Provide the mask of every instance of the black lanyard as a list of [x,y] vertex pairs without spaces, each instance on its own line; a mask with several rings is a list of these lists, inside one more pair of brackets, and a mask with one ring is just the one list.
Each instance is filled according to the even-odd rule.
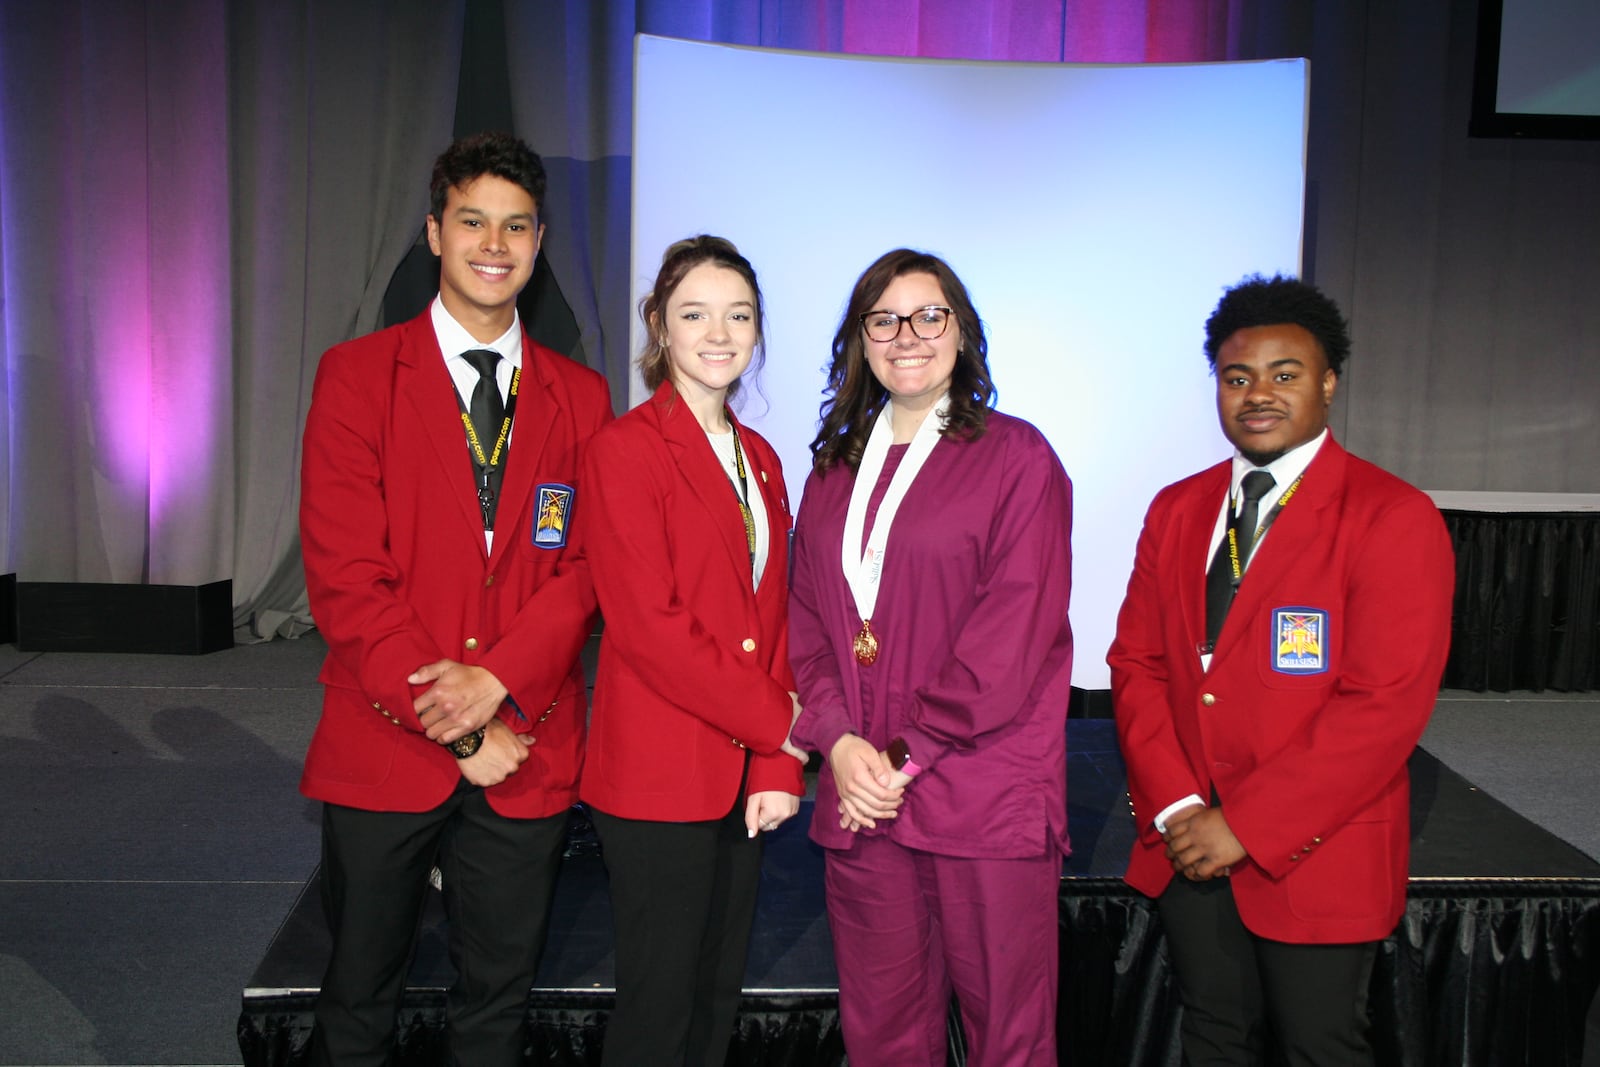
[[754,517],[749,500],[749,490],[743,453],[737,429],[730,419],[733,435],[733,446],[737,484],[734,488],[736,499],[741,512],[752,569],[754,569],[756,554],[756,531]]
[[487,454],[473,424],[469,409],[461,397],[459,391],[455,390],[469,450],[475,467],[478,498],[483,515],[486,530],[492,529],[495,493],[490,483],[491,477],[499,473],[509,449],[509,436],[519,396],[520,368],[514,368],[500,428],[492,447]]
[[[1242,580],[1243,565],[1246,561],[1240,558],[1238,542],[1238,525],[1237,502],[1230,491],[1227,529],[1225,534],[1228,544],[1232,586],[1236,591]],[[1261,539],[1283,509],[1295,495],[1304,476],[1303,471],[1281,495],[1275,504],[1260,521],[1251,544],[1252,557]]]

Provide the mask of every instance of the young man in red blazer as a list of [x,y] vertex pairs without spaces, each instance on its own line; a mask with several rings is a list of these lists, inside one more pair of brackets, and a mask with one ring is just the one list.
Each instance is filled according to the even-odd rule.
[[1449,644],[1454,572],[1452,548],[1440,515],[1424,493],[1344,451],[1327,432],[1327,414],[1349,346],[1345,322],[1331,300],[1300,280],[1257,276],[1228,291],[1207,323],[1206,351],[1216,375],[1218,417],[1236,456],[1162,490],[1149,509],[1110,654],[1115,712],[1139,832],[1126,881],[1157,899],[1184,1005],[1181,1040],[1190,1066],[1266,1064],[1270,1034],[1293,1065],[1372,1063],[1365,1013],[1375,946],[1394,929],[1405,908],[1409,831],[1407,760],[1431,713]]
[[447,1009],[453,1063],[480,1065],[521,1064],[526,1001],[544,940],[550,898],[582,761],[586,703],[578,653],[591,628],[596,605],[585,566],[567,548],[580,507],[577,475],[584,442],[613,415],[603,377],[530,341],[514,307],[539,251],[545,176],[539,157],[516,138],[492,133],[457,141],[435,163],[426,235],[441,264],[440,293],[427,312],[407,323],[334,347],[320,362],[304,438],[300,535],[313,615],[328,644],[323,712],[306,759],[301,790],[324,803],[322,887],[334,948],[318,1001],[311,1062],[343,1066],[386,1063],[430,868],[443,869],[451,955],[458,974]]

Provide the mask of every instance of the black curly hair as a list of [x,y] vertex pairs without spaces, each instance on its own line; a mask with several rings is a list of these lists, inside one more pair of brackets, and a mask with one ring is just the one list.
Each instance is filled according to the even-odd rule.
[[1334,376],[1339,376],[1351,348],[1347,322],[1335,303],[1317,288],[1296,278],[1279,274],[1269,278],[1255,273],[1227,290],[1206,323],[1205,352],[1214,373],[1220,348],[1237,331],[1254,327],[1291,324],[1302,327],[1316,339]]
[[462,138],[451,144],[435,161],[430,185],[431,211],[433,219],[442,220],[449,188],[463,186],[486,174],[501,178],[519,186],[532,196],[536,215],[542,215],[546,186],[546,173],[540,157],[524,142],[511,134],[500,132],[485,132]]

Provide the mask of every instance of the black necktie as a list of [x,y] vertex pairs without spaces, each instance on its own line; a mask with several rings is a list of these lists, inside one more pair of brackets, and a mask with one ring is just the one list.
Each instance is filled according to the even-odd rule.
[[[496,369],[501,356],[493,350],[481,349],[464,352],[461,356],[478,371],[479,378],[471,397],[469,413],[484,459],[491,458],[503,423],[505,411],[496,376]],[[479,467],[478,493],[486,530],[492,530],[500,478],[499,464],[491,471]]]
[[1260,500],[1276,484],[1272,475],[1263,470],[1255,470],[1245,475],[1241,485],[1243,501],[1239,515],[1235,518],[1230,511],[1229,522],[1207,574],[1207,648],[1213,648],[1238,587],[1234,579],[1229,533],[1233,532],[1237,545],[1238,564],[1241,577],[1248,562],[1257,531]]
[[476,432],[486,454],[492,449],[504,417],[504,407],[495,373],[501,356],[493,350],[480,349],[465,352],[461,356],[479,373],[479,380],[472,393],[469,412]]

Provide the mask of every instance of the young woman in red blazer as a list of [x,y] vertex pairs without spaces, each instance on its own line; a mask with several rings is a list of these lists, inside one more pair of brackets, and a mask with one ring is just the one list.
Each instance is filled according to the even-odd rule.
[[750,263],[725,239],[701,236],[672,244],[640,311],[650,338],[638,364],[654,396],[594,436],[585,455],[587,552],[604,621],[582,797],[591,809],[608,868],[615,925],[617,998],[603,1047],[605,1065],[722,1063],[738,1007],[761,862],[760,837],[797,812],[805,757],[787,743],[797,706],[787,652],[787,535],[791,520],[779,461],[767,442],[736,419],[727,405],[762,345],[761,295]]

